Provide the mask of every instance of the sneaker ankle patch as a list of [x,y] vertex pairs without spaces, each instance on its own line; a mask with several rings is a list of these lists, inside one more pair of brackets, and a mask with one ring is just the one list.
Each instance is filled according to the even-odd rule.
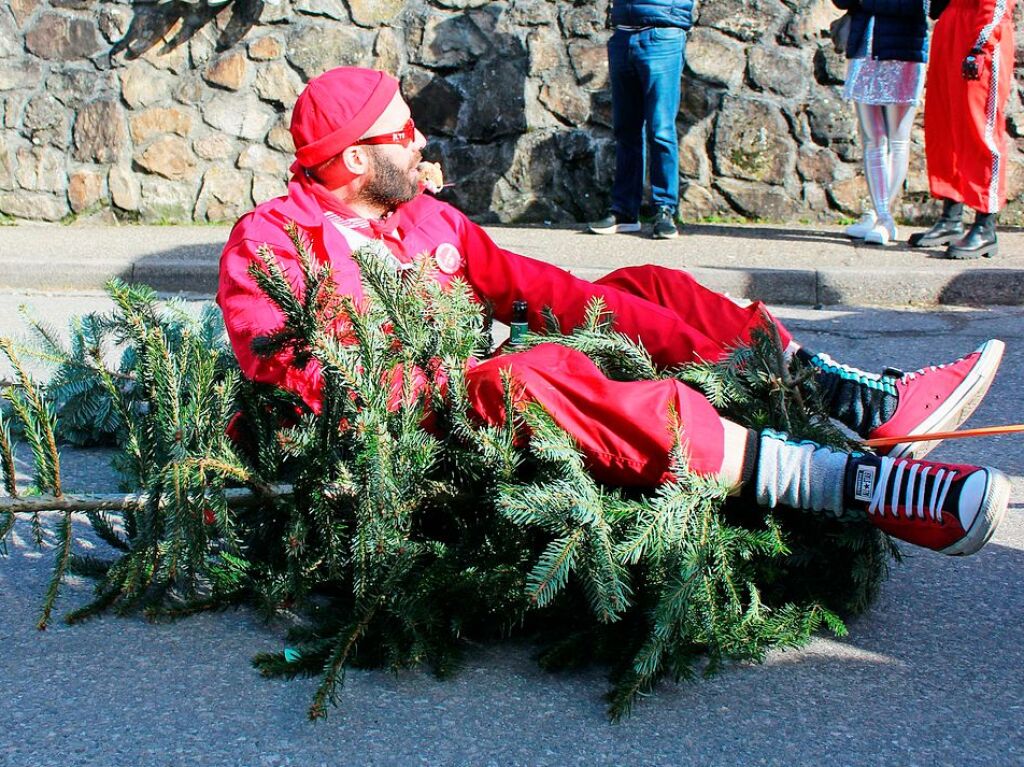
[[854,483],[854,500],[870,503],[873,498],[877,473],[875,466],[865,464],[857,467]]

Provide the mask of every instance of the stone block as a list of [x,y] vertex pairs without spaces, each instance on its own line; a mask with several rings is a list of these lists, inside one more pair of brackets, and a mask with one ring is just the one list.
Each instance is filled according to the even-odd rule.
[[762,46],[752,46],[748,52],[748,76],[751,83],[759,90],[772,92],[787,98],[798,99],[804,98],[808,91],[809,82],[813,79],[813,64],[798,52],[790,52],[776,46]]
[[568,70],[557,71],[551,73],[550,81],[541,86],[539,96],[541,103],[553,114],[566,124],[576,126],[585,124],[590,117],[590,105],[589,96],[575,85],[574,79]]
[[157,70],[146,63],[141,61],[134,61],[127,65],[121,76],[121,96],[130,108],[136,109],[170,100],[175,81],[174,77],[169,73]]
[[26,105],[22,122],[23,127],[29,134],[34,143],[44,145],[52,145],[66,150],[70,145],[71,123],[71,114],[58,99],[47,93],[32,97]]
[[290,155],[294,153],[294,142],[288,126],[289,115],[286,115],[268,131],[266,141],[267,145],[284,153]]
[[364,66],[369,63],[371,44],[371,39],[367,33],[342,27],[319,27],[308,25],[296,25],[292,27],[286,52],[287,59],[301,74],[306,81],[336,66]]
[[533,29],[529,34],[527,41],[527,48],[529,56],[529,71],[531,76],[541,76],[554,70],[565,69],[568,65],[568,59],[564,42],[557,30],[545,29]]
[[244,93],[232,94],[219,94],[205,105],[203,112],[203,118],[206,123],[222,132],[248,140],[263,140],[268,130],[276,118],[276,113],[273,108],[259,101],[255,94]]
[[141,189],[139,213],[142,221],[146,223],[183,222],[192,218],[196,193],[195,184],[171,181],[158,176],[143,176],[141,183]]
[[868,197],[868,191],[863,175],[859,174],[826,186],[826,191],[833,205],[849,215],[860,215],[863,210],[865,202]]
[[812,145],[803,145],[799,147],[797,158],[797,170],[802,180],[819,184],[828,184],[840,177],[839,170],[841,165],[836,155],[827,149]]
[[0,132],[0,190],[12,190],[16,184],[15,175],[16,153],[17,147],[24,144],[24,140],[14,132]]
[[174,100],[186,105],[197,105],[201,104],[208,90],[197,73],[188,73],[177,80],[173,89],[173,96]]
[[17,218],[33,220],[54,221],[60,221],[68,212],[68,207],[63,195],[59,197],[46,193],[18,191],[0,193],[0,213]]
[[720,176],[764,182],[770,184],[782,184],[794,169],[796,160],[796,147],[789,135],[788,124],[778,107],[766,101],[730,96],[724,99],[721,110],[717,118],[713,140],[715,169]]
[[188,112],[176,107],[155,107],[131,115],[129,122],[129,128],[133,141],[137,144],[142,144],[154,136],[164,133],[172,133],[182,136],[186,136],[190,133],[193,122],[193,116]]
[[373,49],[374,58],[372,63],[373,67],[395,74],[402,72],[405,53],[404,46],[393,28],[383,27],[378,30]]
[[275,176],[267,176],[262,174],[256,173],[253,178],[252,185],[252,197],[254,204],[259,204],[266,201],[283,195],[287,193],[287,182],[282,178]]
[[94,169],[80,169],[73,172],[70,176],[67,193],[71,210],[75,213],[79,213],[96,205],[100,200],[102,193],[103,175]]
[[252,204],[251,191],[253,186],[248,173],[215,165],[206,171],[195,209],[196,219],[211,221],[234,221],[249,209]]
[[701,5],[700,14],[700,23],[702,27],[711,27],[746,42],[757,41],[767,37],[782,26],[789,17],[788,9],[778,0],[716,0]]
[[706,186],[710,183],[711,167],[707,151],[707,136],[706,127],[703,123],[695,126],[691,126],[679,136],[679,162],[681,175],[688,178],[697,180],[700,184]]
[[193,148],[199,157],[212,161],[222,160],[235,155],[235,143],[231,138],[219,133],[214,133],[194,139]]
[[283,39],[280,36],[272,34],[257,38],[248,44],[248,53],[250,58],[255,61],[267,61],[279,59],[283,56],[285,48]]
[[858,129],[855,116],[847,104],[836,96],[817,97],[808,103],[806,112],[812,139],[819,145],[833,148],[844,161],[859,158],[858,137]]
[[159,175],[170,180],[183,180],[191,177],[192,172],[196,166],[196,162],[187,141],[180,136],[166,135],[157,139],[142,151],[135,154],[135,162],[147,172]]
[[119,91],[119,81],[113,71],[98,72],[87,62],[85,66],[62,65],[58,68],[52,68],[46,79],[45,88],[69,109],[78,110],[87,102],[99,97],[108,96]]
[[16,154],[15,178],[19,186],[24,190],[63,193],[67,187],[66,159],[63,152],[49,147],[37,146],[19,148]]
[[715,181],[714,185],[737,211],[748,218],[771,221],[783,221],[790,220],[796,216],[800,208],[799,202],[791,197],[779,186],[743,181],[727,178],[720,178]]
[[374,29],[394,22],[404,9],[405,3],[400,0],[348,0],[349,9],[353,20],[357,25]]
[[286,175],[291,159],[262,145],[254,144],[245,147],[239,155],[236,164],[239,169],[251,170],[259,174],[283,179]]
[[464,98],[460,90],[441,75],[436,76],[424,71],[412,71],[402,82],[402,91],[421,130],[426,136],[450,136],[455,135]]
[[102,46],[96,22],[91,19],[53,12],[45,12],[40,14],[30,26],[25,36],[25,46],[28,51],[44,59],[59,61],[69,61],[88,58],[99,52]]
[[98,99],[84,105],[79,113],[74,126],[74,158],[83,162],[111,163],[116,161],[126,146],[127,136],[124,111],[119,103],[112,99]]
[[605,35],[608,1],[604,0],[598,0],[594,2],[588,2],[580,5],[567,3],[561,4],[559,9],[561,26],[568,36],[588,38]]
[[98,26],[101,32],[108,42],[115,43],[122,40],[130,27],[133,15],[131,9],[125,6],[106,4],[99,10],[98,19]]
[[591,41],[573,40],[568,45],[569,58],[578,83],[588,90],[601,90],[609,87],[609,73],[606,47],[605,43],[596,43]]
[[35,88],[42,80],[42,69],[39,63],[33,60],[26,60],[0,60],[0,91]]
[[507,25],[518,27],[526,27],[549,26],[557,28],[557,16],[556,12],[558,4],[543,0],[510,0],[504,14],[504,20]]
[[338,21],[348,21],[348,15],[344,3],[339,0],[293,0],[292,5],[295,11],[302,14],[316,16],[323,16]]
[[691,31],[686,50],[686,69],[699,78],[713,84],[732,90],[737,88],[742,81],[746,64],[745,52],[741,44],[722,33],[716,30],[699,27]]
[[241,51],[234,51],[223,55],[212,62],[206,69],[203,76],[208,83],[233,91],[239,90],[246,82],[249,66],[246,56]]
[[409,51],[413,60],[426,66],[439,68],[464,67],[483,57],[490,50],[491,42],[468,14],[453,15],[431,14],[424,25],[421,45],[414,51]]
[[489,97],[466,100],[463,112],[461,132],[469,141],[491,141],[499,137],[522,134],[526,127],[524,93],[524,85],[526,78],[526,61],[506,58],[495,58],[479,62],[463,83],[466,93],[487,93]]
[[13,19],[6,14],[0,13],[0,59],[17,56],[23,53],[23,49],[21,35]]
[[831,42],[826,41],[818,44],[814,54],[814,71],[816,81],[823,85],[842,85],[845,81],[847,63],[843,54],[835,52]]
[[120,209],[133,212],[139,210],[141,199],[141,185],[135,174],[128,168],[116,165],[110,168],[107,181],[111,199],[114,205]]
[[41,0],[9,0],[9,6],[15,21],[19,27],[23,27],[32,15],[41,4]]
[[786,25],[781,36],[782,41],[791,46],[800,46],[820,40],[827,35],[831,23],[845,12],[835,7],[831,0],[799,0],[790,20]]
[[303,85],[298,75],[284,61],[273,61],[261,66],[256,75],[253,87],[260,99],[272,103],[291,106],[295,102],[302,89]]

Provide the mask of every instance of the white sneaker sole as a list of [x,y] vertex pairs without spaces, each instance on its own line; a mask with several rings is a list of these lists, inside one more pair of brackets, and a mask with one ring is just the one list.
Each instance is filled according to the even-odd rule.
[[[939,408],[913,430],[908,436],[916,436],[933,432],[954,430],[967,420],[983,399],[989,389],[999,367],[1005,348],[1005,343],[994,338],[979,347],[981,353],[979,361],[961,383]],[[886,454],[893,458],[908,458],[921,459],[943,440],[926,441],[898,443]]]
[[990,539],[1005,515],[1009,502],[1011,485],[1007,476],[998,470],[987,468],[988,481],[981,509],[963,538],[942,550],[941,553],[954,556],[970,555],[981,549]]
[[621,223],[606,227],[588,227],[588,231],[594,234],[605,235],[609,234],[632,233],[638,232],[642,229],[640,223]]

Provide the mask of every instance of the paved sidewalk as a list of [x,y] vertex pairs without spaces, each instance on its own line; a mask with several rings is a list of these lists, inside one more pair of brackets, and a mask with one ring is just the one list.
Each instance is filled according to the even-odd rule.
[[[643,235],[598,236],[587,233],[580,227],[527,226],[492,226],[487,229],[503,247],[564,266],[589,280],[621,266],[649,263],[689,269],[706,285],[738,297],[759,298],[774,304],[809,305],[1024,305],[1024,231],[1000,231],[1000,257],[963,262],[940,259],[941,250],[915,251],[902,244],[883,248],[851,243],[836,227],[701,224],[687,226],[678,240],[656,242]],[[0,290],[82,291],[99,289],[110,276],[145,282],[163,291],[209,295],[215,292],[218,254],[230,231],[227,226],[105,226],[20,223],[16,226],[0,227]]]

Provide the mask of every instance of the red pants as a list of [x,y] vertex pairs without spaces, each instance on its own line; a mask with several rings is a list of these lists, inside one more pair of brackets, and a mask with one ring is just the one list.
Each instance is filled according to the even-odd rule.
[[[997,212],[1006,204],[1009,147],[1006,129],[1005,109],[1014,81],[1013,0],[952,0],[936,24],[933,33],[927,77],[925,107],[925,130],[927,165],[932,196],[962,202],[973,209],[984,213]],[[984,53],[978,56],[980,79],[972,81],[964,80],[961,71],[963,61],[973,47],[980,44]]]
[[[607,378],[584,354],[556,344],[544,344],[528,351],[491,358],[466,373],[470,399],[475,413],[489,424],[503,423],[504,417],[501,371],[509,368],[523,398],[541,404],[558,424],[575,438],[595,477],[608,484],[653,486],[669,479],[670,452],[675,438],[669,415],[674,410],[682,426],[692,471],[711,475],[720,472],[724,456],[724,430],[716,411],[701,393],[673,379],[621,383]],[[684,272],[659,267],[645,266],[617,270],[596,282],[635,294],[672,311],[702,338],[714,339],[720,356],[732,344],[749,340],[751,329],[761,324],[768,315],[759,302],[742,308],[727,298],[705,288]],[[788,333],[779,325],[783,345],[792,340]]]

